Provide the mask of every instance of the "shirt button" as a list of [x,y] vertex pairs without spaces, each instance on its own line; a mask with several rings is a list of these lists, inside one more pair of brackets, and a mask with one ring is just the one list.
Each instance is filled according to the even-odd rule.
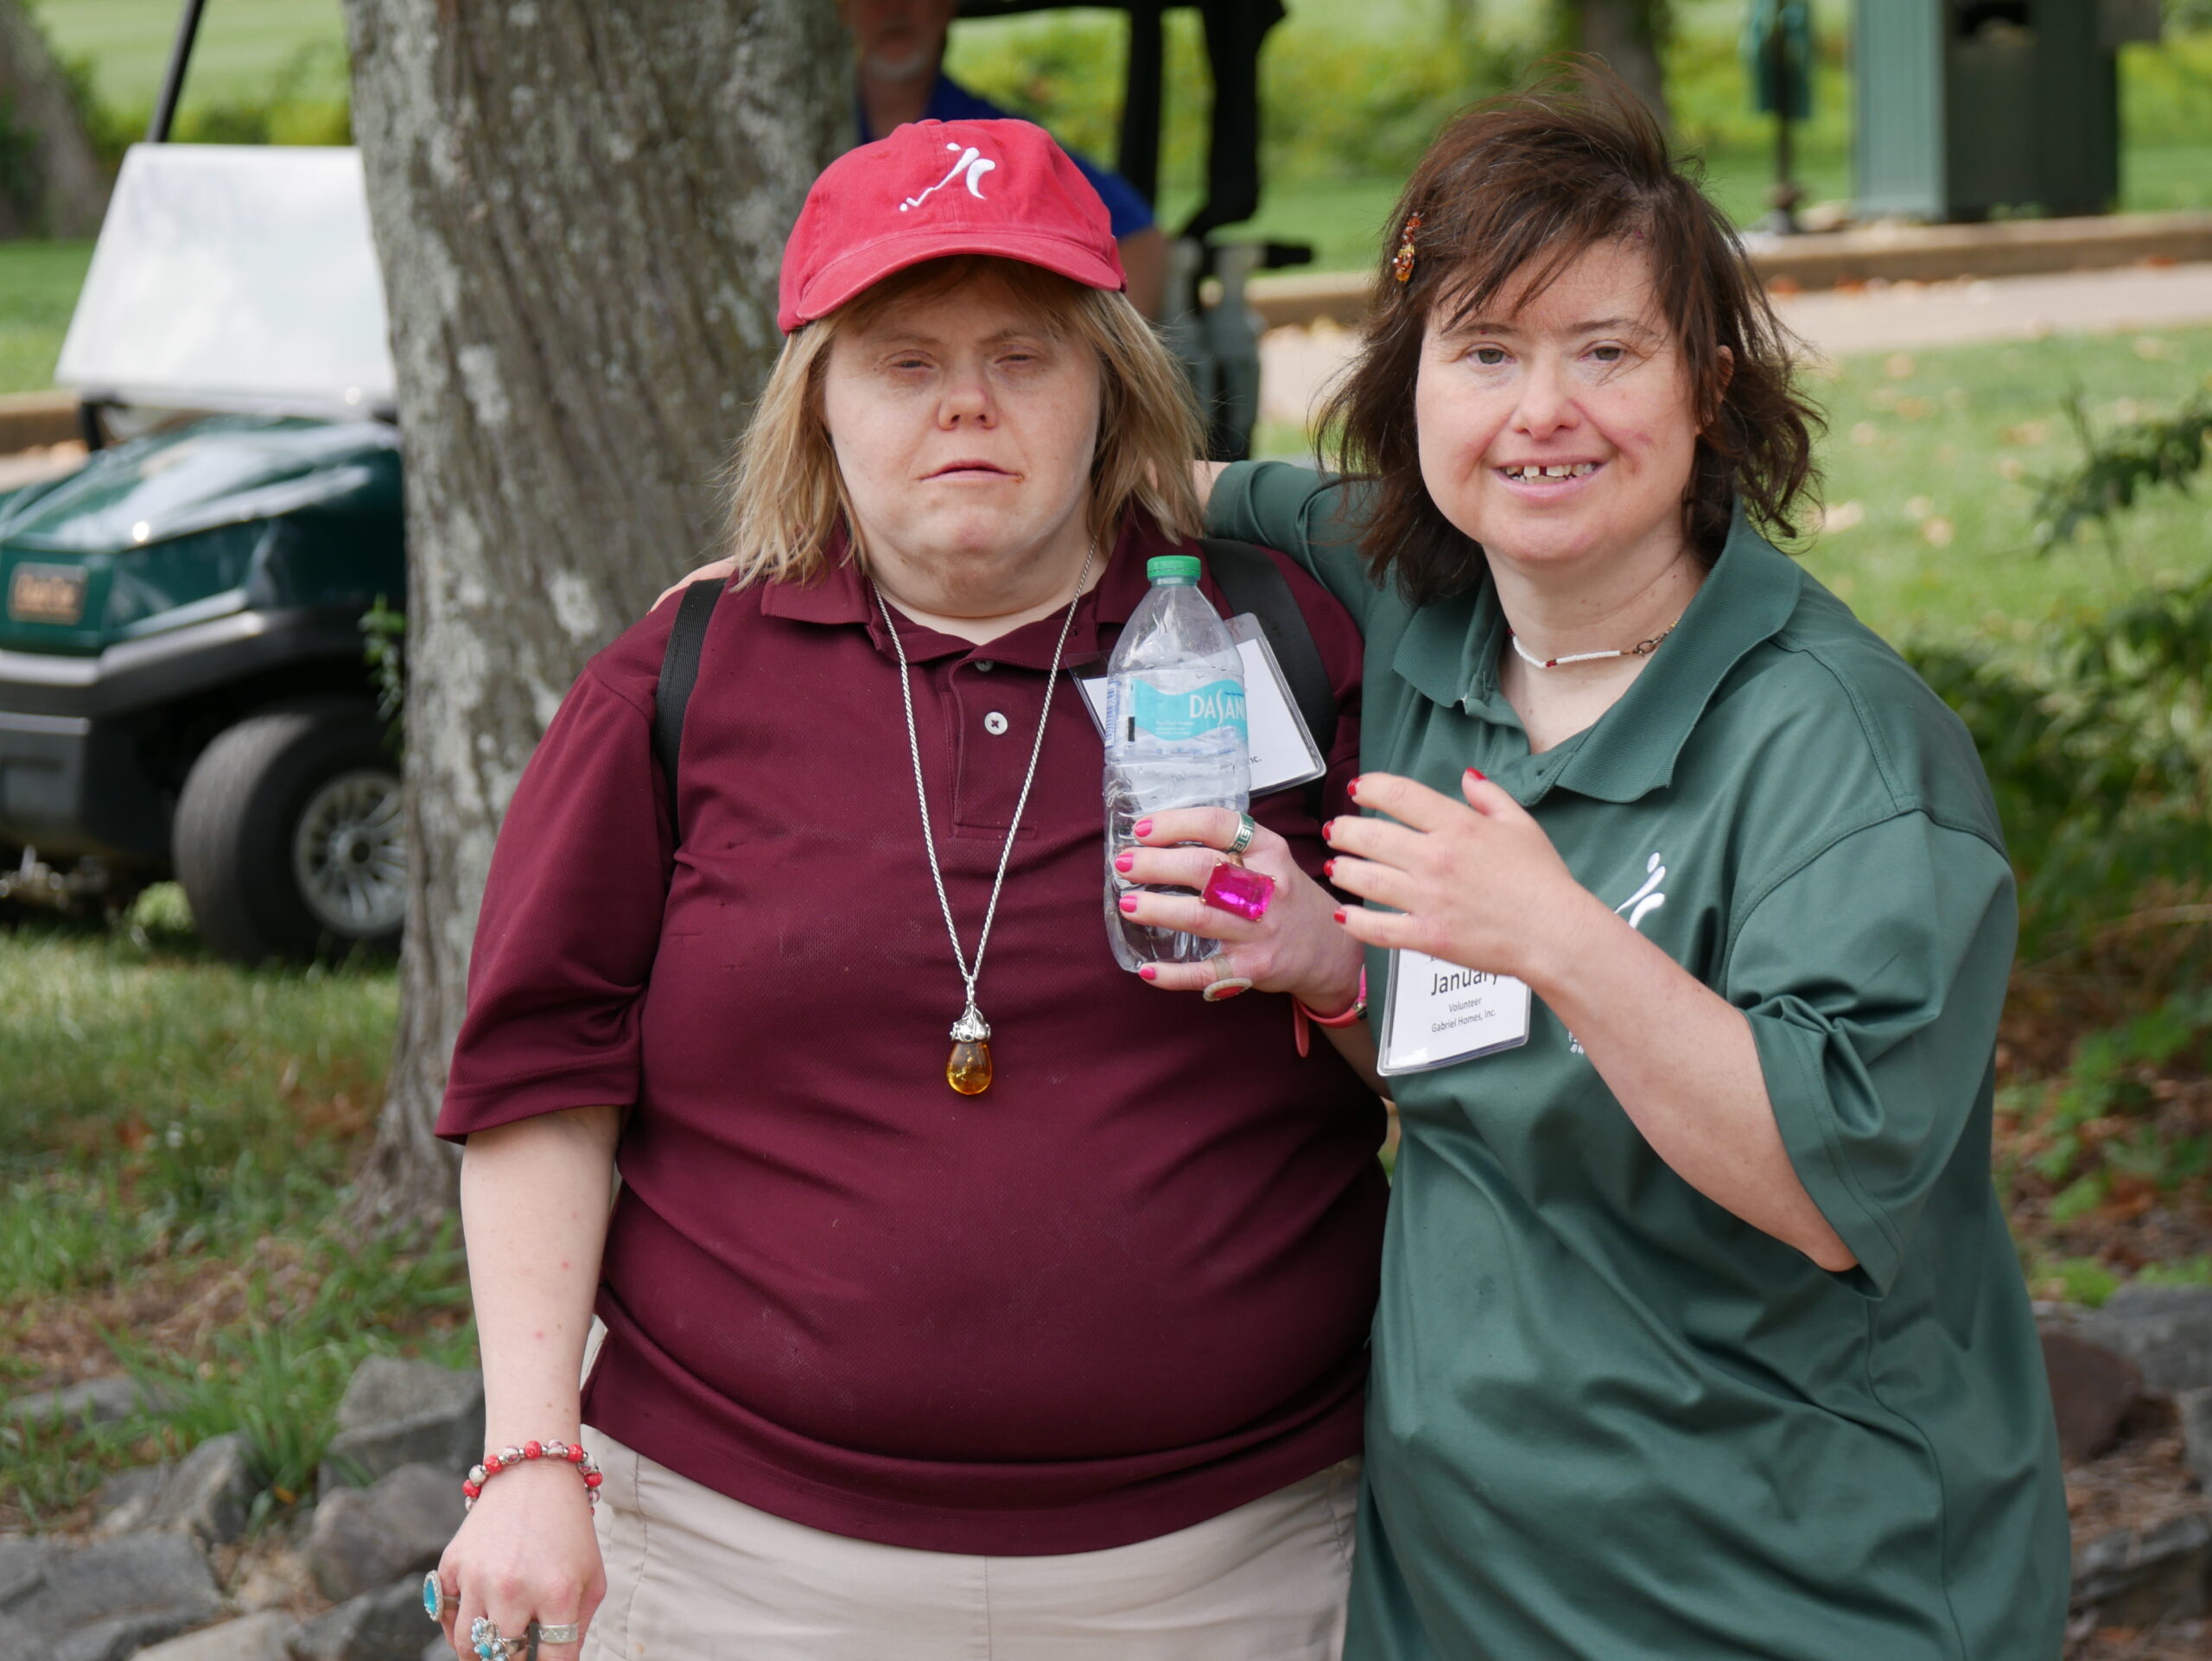
[[995,660],[979,659],[975,662],[974,666],[978,671],[987,673],[995,670],[996,666]]
[[1002,735],[1007,731],[1009,723],[1007,718],[1002,713],[994,710],[986,714],[982,723],[986,731],[992,735]]

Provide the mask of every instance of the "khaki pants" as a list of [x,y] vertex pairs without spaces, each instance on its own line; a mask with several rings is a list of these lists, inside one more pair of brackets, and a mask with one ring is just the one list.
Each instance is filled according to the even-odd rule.
[[898,1548],[827,1533],[766,1514],[690,1480],[592,1430],[586,1436],[606,1474],[596,1523],[609,1588],[585,1639],[582,1661],[1334,1661],[1341,1653],[1359,1464],[1353,1460],[1199,1524],[1122,1548],[1064,1556],[983,1557]]

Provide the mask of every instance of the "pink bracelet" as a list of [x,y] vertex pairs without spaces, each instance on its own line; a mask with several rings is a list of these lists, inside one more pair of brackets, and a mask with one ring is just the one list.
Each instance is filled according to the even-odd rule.
[[471,1469],[461,1486],[467,1509],[472,1509],[489,1480],[512,1466],[542,1459],[565,1461],[577,1467],[585,1486],[589,1504],[595,1508],[603,1479],[600,1469],[582,1446],[555,1441],[543,1442],[530,1441],[518,1447],[510,1447],[485,1455],[482,1462]]
[[1301,1001],[1293,996],[1294,1027],[1297,1051],[1301,1058],[1310,1053],[1309,1023],[1328,1028],[1339,1028],[1351,1026],[1363,1017],[1367,1009],[1367,977],[1363,964],[1360,972],[1357,997],[1348,1009],[1336,1015],[1324,1015],[1313,1011]]

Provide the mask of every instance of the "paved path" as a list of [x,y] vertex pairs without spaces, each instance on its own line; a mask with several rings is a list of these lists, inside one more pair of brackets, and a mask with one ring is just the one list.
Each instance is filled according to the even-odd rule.
[[[1848,291],[1818,291],[1777,297],[1783,317],[1825,356],[2006,340],[2035,339],[2054,333],[2085,333],[2212,324],[2212,263],[1916,284],[1904,283]],[[1311,398],[1348,358],[1354,341],[1350,331],[1324,322],[1309,328],[1274,329],[1262,342],[1262,415],[1268,420],[1303,424]]]

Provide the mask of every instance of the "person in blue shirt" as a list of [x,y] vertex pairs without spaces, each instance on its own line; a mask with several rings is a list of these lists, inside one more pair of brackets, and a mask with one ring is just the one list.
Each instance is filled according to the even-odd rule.
[[[906,123],[920,119],[954,120],[1001,118],[1007,114],[944,75],[942,61],[957,0],[841,0],[841,13],[856,43],[859,142],[866,143]],[[1147,317],[1158,318],[1164,296],[1168,245],[1143,196],[1126,179],[1070,150],[1069,156],[1107,206],[1128,281],[1128,297]]]

